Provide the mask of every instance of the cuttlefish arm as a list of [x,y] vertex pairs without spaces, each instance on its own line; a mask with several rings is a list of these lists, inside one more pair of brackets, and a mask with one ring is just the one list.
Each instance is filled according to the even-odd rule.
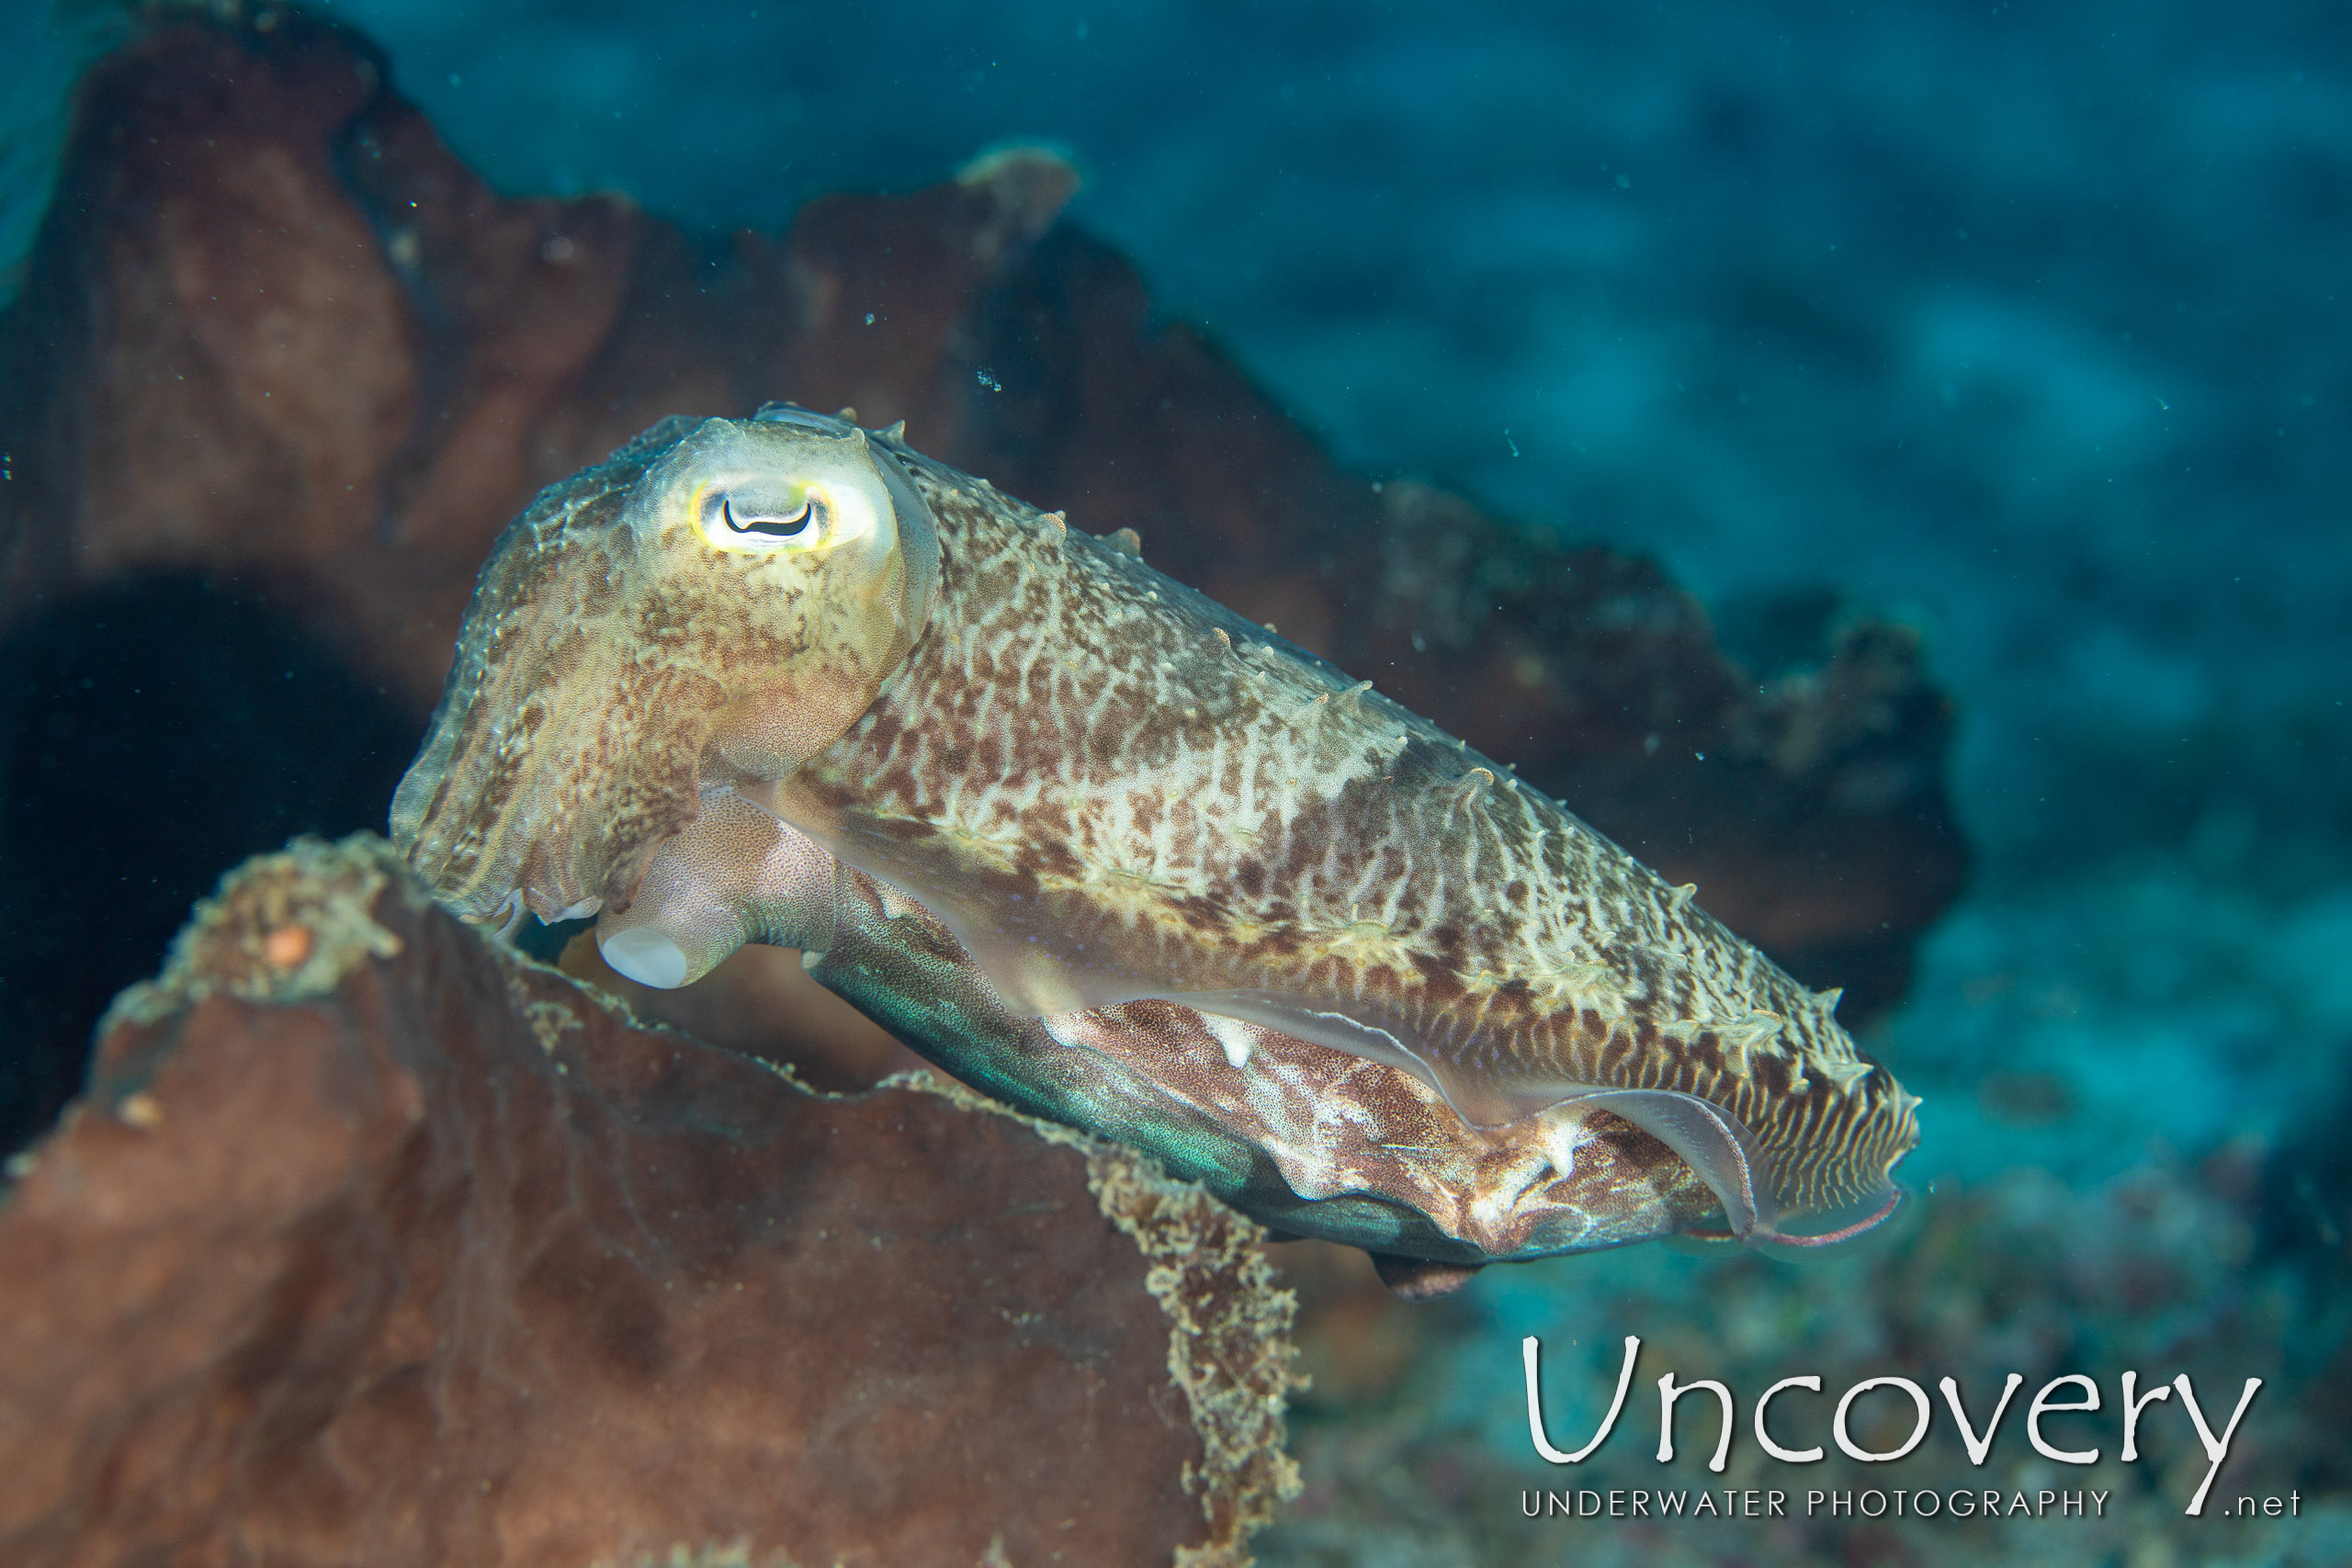
[[1471,1134],[1577,1104],[1636,1123],[1704,1178],[1733,1233],[1756,1240],[1832,1231],[1885,1203],[1891,1166],[1916,1140],[1911,1097],[1855,1051],[1830,1008],[1577,819],[1446,734],[1146,567],[1128,545],[1094,540],[887,437],[792,410],[662,429],[525,514],[486,571],[447,700],[395,810],[395,836],[461,909],[483,919],[517,895],[544,915],[605,910],[607,955],[652,977],[692,979],[745,930],[721,893],[737,851],[682,842],[674,886],[709,886],[695,919],[624,921],[662,848],[719,795],[755,805],[845,867],[920,904],[1016,1017],[1057,1018],[1158,999],[1390,1067],[1426,1085]]

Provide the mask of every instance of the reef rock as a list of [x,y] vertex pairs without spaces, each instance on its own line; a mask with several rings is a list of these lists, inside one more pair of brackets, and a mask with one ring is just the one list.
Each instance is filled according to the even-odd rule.
[[11,1162],[0,1239],[0,1561],[44,1564],[154,1562],[624,1563],[717,1546],[749,1560],[826,1563],[1239,1562],[1248,1533],[1295,1483],[1281,1449],[1291,1298],[1271,1287],[1256,1227],[1136,1156],[999,1111],[958,1089],[911,1077],[847,1100],[808,1092],[772,1067],[616,1016],[595,994],[471,932],[432,904],[378,840],[300,844],[235,872],[180,938],[166,973],[118,1001],[89,1090],[47,1143]]

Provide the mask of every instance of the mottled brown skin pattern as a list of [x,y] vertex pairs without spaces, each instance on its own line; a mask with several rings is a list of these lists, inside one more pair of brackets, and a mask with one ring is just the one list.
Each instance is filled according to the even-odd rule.
[[1720,1106],[1755,1134],[1762,1194],[1783,1214],[1833,1211],[1874,1198],[1916,1137],[1912,1097],[1857,1051],[1820,998],[1562,808],[1431,726],[1148,568],[1119,540],[1096,540],[976,480],[909,453],[903,457],[937,523],[944,586],[925,633],[872,708],[833,746],[760,797],[851,862],[938,906],[1015,1006],[1056,1013],[1146,996],[1244,990],[1308,998],[1407,1040],[1473,1122],[1507,1122],[1577,1086],[1673,1089]]
[[[661,423],[601,464],[542,492],[503,535],[477,587],[449,683],[418,761],[394,800],[392,831],[443,900],[476,920],[502,914],[518,886],[543,918],[554,919],[615,887],[625,899],[658,845],[695,818],[696,762],[722,691],[698,670],[645,657],[679,651],[657,626],[616,621],[623,504],[631,487],[682,434],[684,421]],[[615,663],[633,699],[572,727],[549,723],[548,703],[606,688],[582,675],[590,663]],[[540,741],[543,731],[567,752],[555,767]],[[640,718],[656,712],[686,721],[655,728]],[[553,818],[574,825],[563,835],[536,830]],[[467,723],[477,711],[505,716],[498,720]]]

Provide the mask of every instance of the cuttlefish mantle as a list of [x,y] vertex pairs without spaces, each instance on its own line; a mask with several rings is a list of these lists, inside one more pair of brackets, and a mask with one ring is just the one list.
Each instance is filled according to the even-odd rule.
[[[1721,1227],[1747,1240],[1832,1240],[1892,1205],[1891,1168],[1915,1143],[1914,1100],[1857,1049],[1818,997],[1555,802],[1417,716],[1144,564],[1132,536],[1100,539],[848,422],[775,405],[752,421],[671,421],[542,497],[503,535],[478,588],[443,707],[394,807],[395,840],[455,908],[487,920],[524,902],[546,918],[600,908],[599,940],[614,965],[653,985],[688,984],[750,940],[804,948],[823,980],[840,942],[890,949],[896,919],[920,917],[925,961],[899,964],[899,990],[852,998],[974,1082],[1037,1099],[1043,1040],[1114,1066],[1127,1094],[1161,1097],[1282,1168],[1294,1198],[1345,1166],[1277,1145],[1413,1085],[1452,1143],[1419,1168],[1476,1183],[1462,1149],[1625,1123],[1709,1196]],[[1661,1199],[1593,1245],[1702,1226],[1686,1201]],[[1333,1101],[1261,1115],[1272,1064]],[[1466,1192],[1439,1233],[1502,1236]],[[1458,1263],[1514,1255],[1478,1243],[1419,1254]],[[843,921],[878,898],[904,914]],[[993,1066],[967,1049],[980,1036],[1000,1040]],[[1088,1122],[1081,1093],[1061,1113]]]

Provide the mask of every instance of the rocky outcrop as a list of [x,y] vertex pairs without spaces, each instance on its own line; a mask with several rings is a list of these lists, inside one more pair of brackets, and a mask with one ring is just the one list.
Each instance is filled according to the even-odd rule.
[[181,936],[164,976],[125,994],[109,1019],[91,1088],[49,1140],[12,1161],[0,1225],[0,1560],[23,1565],[174,1561],[561,1564],[668,1560],[673,1547],[805,1563],[1233,1562],[1293,1481],[1282,1447],[1291,1298],[1272,1287],[1255,1226],[1134,1155],[1011,1115],[943,1081],[908,1076],[849,1099],[813,1094],[775,1068],[616,1015],[597,995],[473,933],[432,905],[379,840],[307,841],[235,872]]

